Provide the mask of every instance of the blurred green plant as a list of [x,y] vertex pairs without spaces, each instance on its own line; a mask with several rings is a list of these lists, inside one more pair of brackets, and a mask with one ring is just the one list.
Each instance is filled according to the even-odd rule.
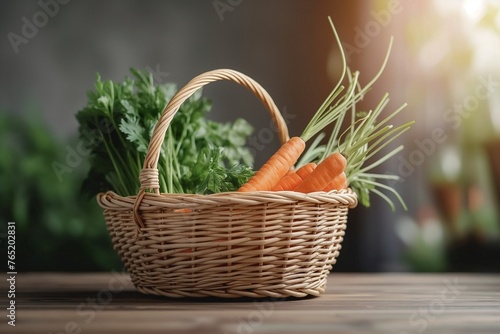
[[[484,144],[499,137],[500,131],[498,76],[500,69],[498,59],[500,55],[500,2],[492,0],[471,1],[434,1],[414,3],[416,11],[408,11],[403,30],[408,54],[407,63],[415,64],[413,71],[409,71],[412,84],[408,86],[408,100],[417,109],[421,110],[419,114],[430,129],[444,129],[447,139],[427,154],[429,158],[425,165],[428,190],[438,215],[437,220],[441,223],[445,236],[441,241],[442,245],[433,245],[417,240],[408,246],[407,262],[416,270],[462,270],[466,268],[480,268],[485,271],[493,269],[490,264],[484,265],[481,253],[489,249],[491,243],[497,244],[500,231],[498,209],[493,202],[492,173],[489,167]],[[467,259],[457,252],[464,245],[474,250],[473,256]],[[414,235],[423,234],[425,224],[419,220]],[[448,267],[442,266],[441,251],[445,252],[445,259]],[[460,267],[452,261],[459,257]]]
[[66,174],[62,181],[58,179],[51,164],[55,161],[64,161],[67,147],[77,147],[77,138],[62,142],[57,138],[35,112],[30,112],[26,118],[21,116],[0,112],[0,139],[3,145],[0,146],[0,200],[1,204],[0,219],[0,233],[2,248],[6,247],[6,226],[9,221],[16,221],[16,269],[21,272],[32,271],[80,271],[117,270],[122,267],[118,257],[113,250],[105,225],[101,210],[94,199],[88,199],[81,195],[81,186],[86,174],[88,167],[83,163]]

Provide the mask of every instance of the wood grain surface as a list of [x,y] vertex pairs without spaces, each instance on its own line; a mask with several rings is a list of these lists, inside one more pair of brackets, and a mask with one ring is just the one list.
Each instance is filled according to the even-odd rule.
[[439,333],[469,334],[486,333],[500,333],[500,275],[481,274],[348,274],[334,273],[329,276],[327,292],[320,297],[301,299],[240,299],[224,300],[211,298],[197,299],[171,299],[145,295],[136,292],[127,275],[122,273],[84,273],[80,274],[48,273],[20,274],[16,278],[16,327],[7,325],[7,282],[4,278],[0,284],[2,312],[0,333],[201,333],[205,334],[222,333],[305,333],[309,334],[338,333],[382,333],[386,334]]

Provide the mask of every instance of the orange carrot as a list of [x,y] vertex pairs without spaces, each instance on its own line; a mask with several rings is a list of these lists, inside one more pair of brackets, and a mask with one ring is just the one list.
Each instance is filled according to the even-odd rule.
[[345,172],[342,172],[342,173],[333,178],[329,184],[323,189],[323,191],[328,192],[328,191],[345,189],[348,187],[348,183],[347,178]]
[[272,188],[273,191],[277,191],[292,190],[297,186],[316,168],[316,164],[312,162],[303,166],[296,171],[286,175],[279,181],[277,185]]
[[317,164],[313,162],[312,162],[305,165],[298,169],[296,173],[303,179],[305,179],[317,166]]
[[238,191],[242,192],[271,190],[286,174],[290,168],[294,165],[299,157],[305,149],[305,142],[299,137],[293,137],[280,147],[280,148],[256,173],[250,180],[241,187]]
[[344,156],[337,152],[332,154],[322,161],[314,170],[310,175],[305,178],[303,182],[298,185],[293,191],[307,193],[317,191],[321,191],[331,182],[333,178],[340,174],[344,171],[346,164],[346,160]]
[[192,210],[188,208],[183,208],[179,209],[174,209],[173,211],[176,213],[188,213],[192,212]]

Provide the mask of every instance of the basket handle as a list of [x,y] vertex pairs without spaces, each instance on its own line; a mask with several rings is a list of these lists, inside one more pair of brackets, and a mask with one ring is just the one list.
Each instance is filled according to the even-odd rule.
[[134,205],[134,219],[138,227],[144,227],[141,217],[138,213],[138,209],[147,189],[152,189],[155,193],[159,194],[159,181],[157,165],[159,160],[161,148],[167,129],[176,113],[182,104],[195,92],[200,88],[212,82],[223,80],[227,80],[235,82],[249,90],[257,96],[268,110],[277,128],[281,143],[285,143],[289,138],[287,126],[279,110],[269,94],[261,85],[251,78],[237,71],[229,69],[217,69],[200,74],[191,80],[182,88],[177,92],[164,109],[159,120],[154,129],[139,178],[141,187]]

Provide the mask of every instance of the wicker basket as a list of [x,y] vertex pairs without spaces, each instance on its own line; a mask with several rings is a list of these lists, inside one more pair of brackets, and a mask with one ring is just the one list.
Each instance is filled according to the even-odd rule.
[[113,192],[98,194],[98,203],[104,210],[105,219],[114,247],[124,263],[136,288],[142,293],[174,297],[202,297],[211,296],[227,298],[240,297],[303,297],[309,295],[317,296],[324,292],[328,275],[340,251],[346,225],[348,209],[357,205],[357,197],[351,190],[304,194],[291,191],[273,192],[236,192],[207,195],[181,194],[160,194],[157,165],[162,142],[170,122],[182,103],[200,87],[217,80],[231,80],[249,89],[260,99],[269,111],[275,123],[282,143],[289,139],[286,124],[268,93],[255,81],[239,72],[224,69],[204,73],[194,78],[174,96],[165,108],[153,134],[140,176],[141,188],[137,196],[122,197]]

